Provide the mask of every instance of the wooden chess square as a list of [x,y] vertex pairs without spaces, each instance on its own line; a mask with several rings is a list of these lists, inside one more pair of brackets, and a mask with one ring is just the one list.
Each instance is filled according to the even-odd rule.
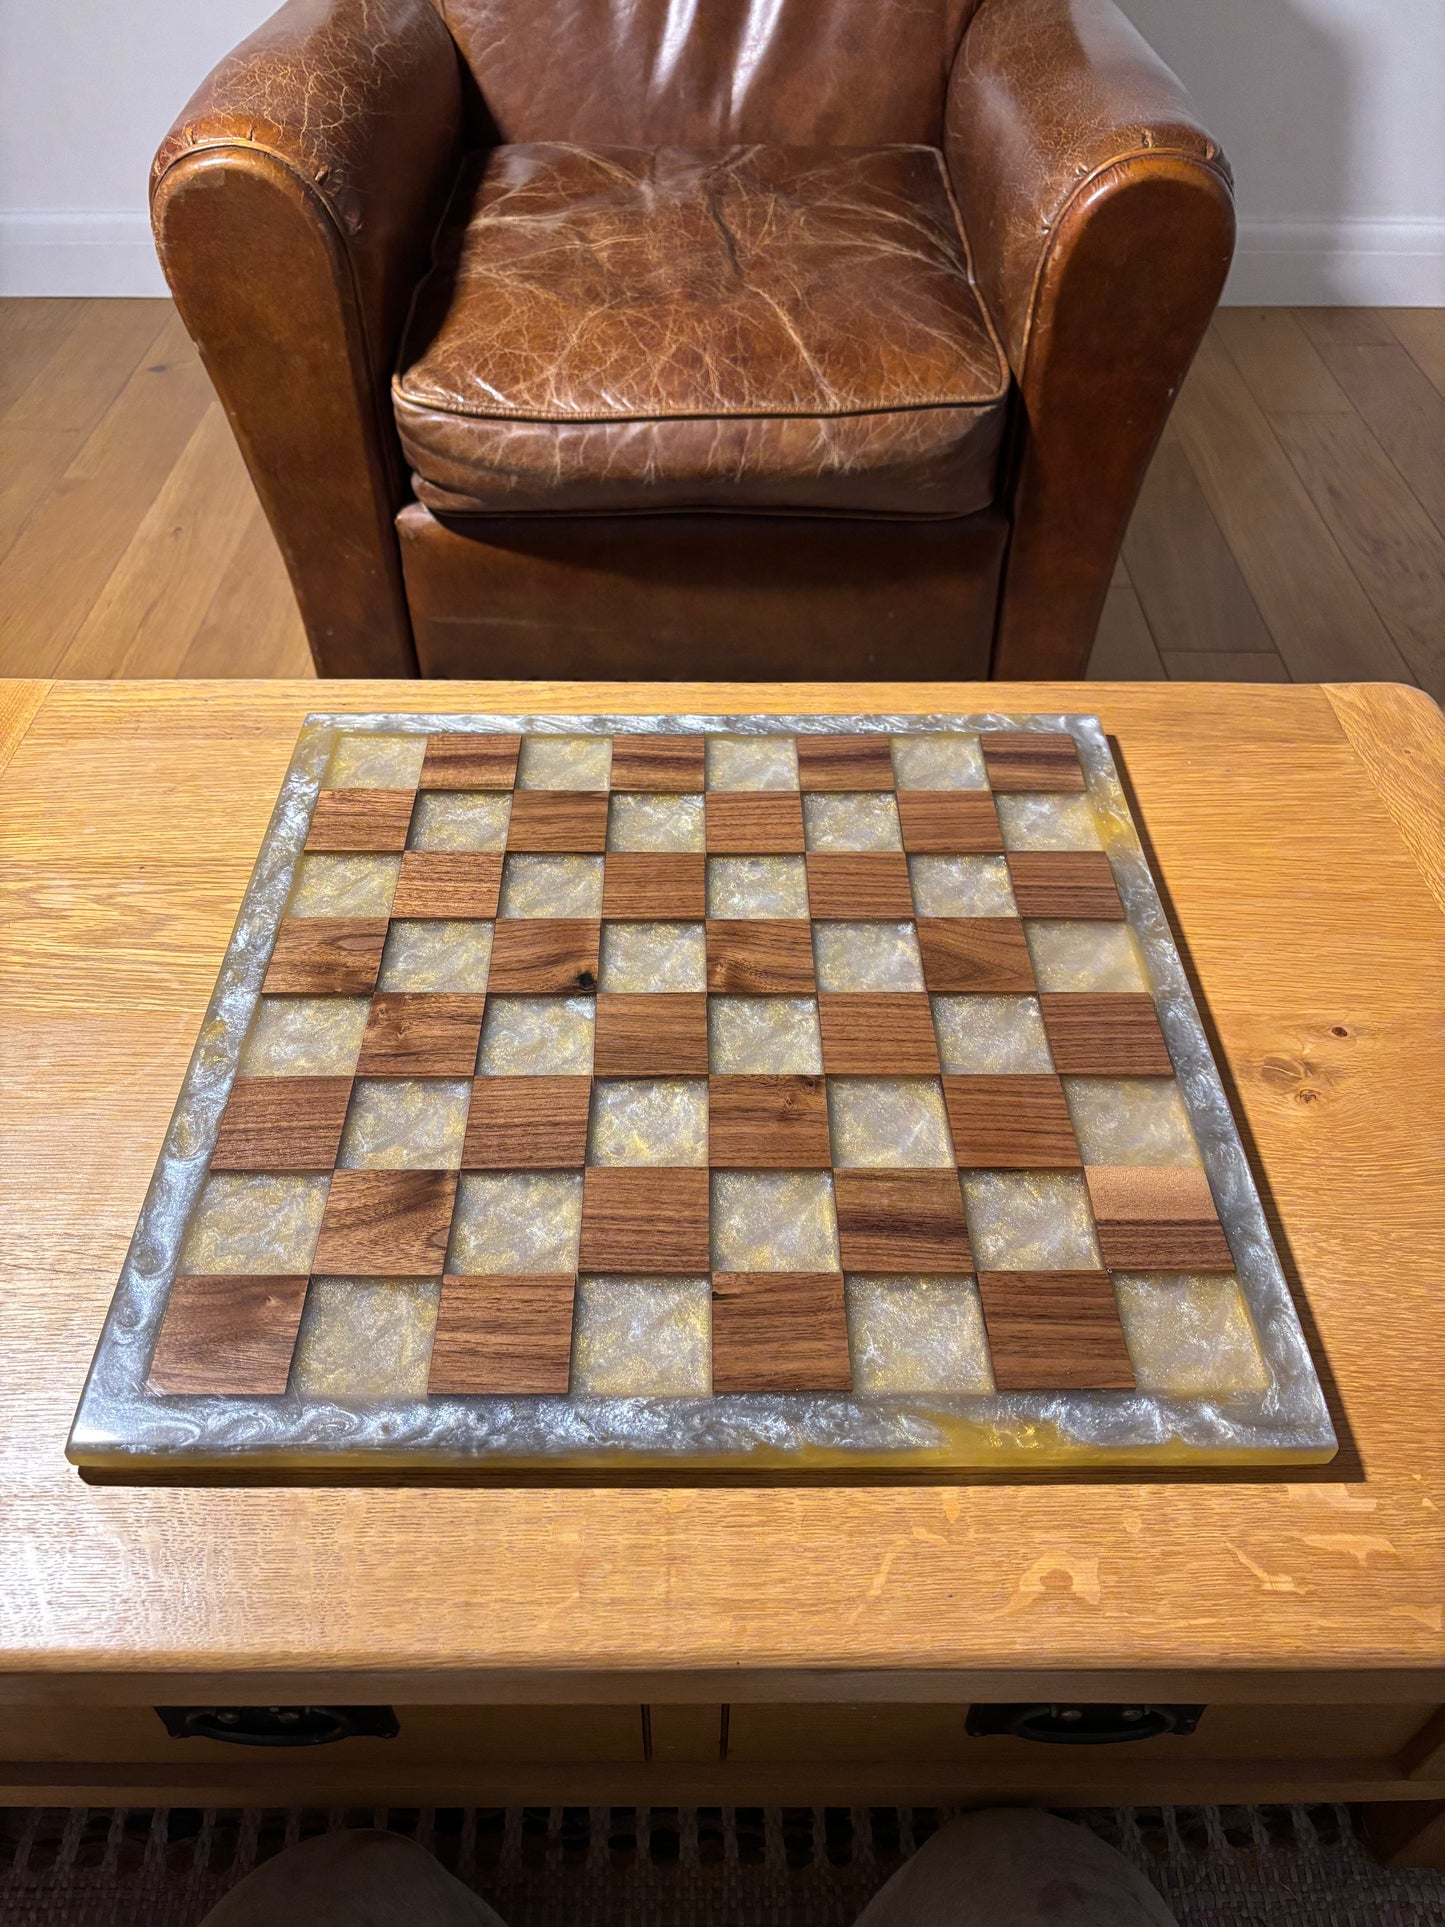
[[760,1392],[847,1393],[852,1385],[842,1274],[772,1273],[714,1273],[712,1283],[712,1355],[713,1391],[718,1394]]
[[409,790],[345,788],[320,791],[312,814],[305,847],[308,852],[345,853],[395,853],[405,849],[416,792]]
[[1100,851],[1029,851],[1011,853],[1007,860],[1015,901],[1021,917],[1072,920],[1122,920],[1125,915],[1107,855]]
[[614,793],[623,791],[645,793],[700,793],[704,787],[705,738],[699,735],[652,735],[622,734],[613,737],[610,786]]
[[669,1275],[703,1275],[709,1270],[709,1175],[706,1169],[590,1166],[585,1171],[579,1264],[582,1272]]
[[148,1376],[147,1390],[160,1395],[278,1396],[285,1393],[309,1279],[305,1276],[181,1276],[173,1281]]
[[521,738],[515,734],[444,732],[429,735],[418,788],[424,791],[456,791],[511,790],[515,784]]
[[314,1276],[415,1277],[440,1275],[444,1266],[457,1183],[456,1172],[377,1169],[347,1169],[334,1172],[312,1266]]
[[912,854],[1000,854],[1005,849],[994,800],[989,792],[951,791],[899,791],[897,799],[904,850]]
[[379,993],[372,999],[356,1071],[361,1075],[399,1077],[470,1078],[475,1070],[485,1003],[483,995],[444,993]]
[[1151,997],[1146,993],[1073,993],[1045,993],[1040,999],[1043,1021],[1055,1067],[1062,1074],[1126,1077],[1173,1076],[1173,1066]]
[[805,850],[804,824],[799,792],[732,792],[710,791],[705,799],[705,841],[708,854],[744,855],[799,854]]
[[496,916],[503,860],[498,852],[408,851],[404,853],[392,907],[393,918],[490,920]]
[[925,982],[933,993],[1024,994],[1035,992],[1035,980],[1022,922],[1016,918],[919,918],[917,931]]
[[320,996],[370,995],[376,984],[388,929],[387,918],[306,918],[287,918],[281,923],[262,987],[267,995],[288,994]]
[[1233,1270],[1233,1260],[1204,1171],[1195,1168],[1090,1166],[1085,1176],[1103,1258],[1114,1271],[1225,1272]]
[[290,1076],[236,1078],[220,1122],[210,1169],[222,1172],[329,1172],[334,1167],[352,1087],[350,1076]]
[[433,1395],[563,1396],[568,1391],[575,1290],[573,1276],[494,1275],[471,1277],[447,1276],[443,1282],[430,1367],[428,1391]]
[[806,859],[810,913],[815,920],[899,921],[913,918],[913,901],[906,859],[902,853],[872,851],[855,853],[809,852]]
[[487,981],[490,994],[570,995],[596,991],[601,927],[599,919],[504,918],[496,922]]
[[709,1068],[707,997],[702,993],[621,993],[600,995],[597,1000],[593,1073],[600,1077],[651,1077],[706,1076]]
[[831,1075],[939,1075],[939,1059],[929,996],[924,992],[822,993],[818,999],[824,1069]]
[[1062,792],[1082,793],[1087,788],[1074,739],[1065,731],[1014,731],[984,732],[979,739],[990,784],[995,793]]
[[708,920],[706,924],[707,983],[709,991],[743,995],[811,995],[815,986],[811,923],[803,920]]
[[750,1075],[720,1074],[709,1078],[709,1163],[715,1168],[823,1169],[831,1165],[831,1148],[824,1078],[806,1075]]
[[507,848],[509,852],[597,854],[606,849],[608,810],[608,794],[601,792],[535,790],[514,790],[507,832]]
[[482,1076],[474,1080],[461,1161],[463,1170],[563,1170],[584,1165],[592,1081],[590,1076],[548,1075],[540,1076]]
[[796,741],[800,789],[806,792],[845,792],[886,791],[894,788],[890,741],[886,735],[858,735],[830,734],[799,736]]
[[1108,1273],[1087,1271],[983,1272],[977,1278],[997,1391],[1133,1390],[1134,1373]]
[[834,1187],[841,1256],[845,1271],[866,1274],[968,1274],[974,1269],[957,1172],[925,1170],[860,1171],[851,1169],[834,1171]]
[[1082,1159],[1059,1077],[1048,1074],[946,1076],[943,1081],[944,1096],[957,1163],[962,1167],[1014,1170],[1036,1169],[1053,1170],[1081,1168]]
[[697,853],[613,852],[607,855],[604,871],[602,915],[607,920],[667,921],[704,919],[706,912],[705,856]]

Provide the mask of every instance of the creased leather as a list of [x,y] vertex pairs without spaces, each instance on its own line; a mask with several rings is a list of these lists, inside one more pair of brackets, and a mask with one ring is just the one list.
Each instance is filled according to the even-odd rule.
[[978,0],[435,0],[485,100],[500,140],[514,144],[566,139],[587,145],[725,146],[740,143],[856,146],[939,141],[945,89],[961,33]]
[[459,189],[431,277],[421,291],[394,387],[398,427],[420,499],[449,512],[731,507],[963,515],[991,500],[1009,378],[970,282],[967,258],[936,150],[917,146],[862,150],[743,147],[715,151],[582,148],[549,143],[492,150]]
[[367,322],[387,371],[417,270],[455,167],[461,128],[461,70],[456,48],[428,0],[291,0],[224,58],[198,89],[153,158],[151,192],[175,160],[214,145],[242,145],[271,153],[308,185],[336,224],[354,271]]
[[1130,157],[1173,154],[1193,159],[1231,181],[1226,160],[1200,121],[1183,87],[1112,0],[984,0],[963,39],[949,89],[944,147],[951,178],[967,226],[978,284],[1017,374],[1023,367],[1041,268],[1070,201],[1099,173]]

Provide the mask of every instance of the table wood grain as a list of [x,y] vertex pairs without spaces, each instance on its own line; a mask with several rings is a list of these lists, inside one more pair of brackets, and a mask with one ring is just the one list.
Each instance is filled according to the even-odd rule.
[[60,682],[0,688],[0,1077],[3,1081],[0,1468],[6,1551],[0,1562],[0,1697],[49,1701],[305,1697],[452,1701],[911,1700],[1137,1694],[1144,1674],[1160,1699],[1426,1701],[1442,1651],[1445,1274],[1445,957],[1439,787],[1445,724],[1428,700],[1403,688],[1013,684],[1010,708],[1098,713],[1114,738],[1232,1083],[1343,1442],[1337,1462],[1309,1473],[896,1486],[600,1489],[102,1487],[85,1485],[62,1457],[66,1432],[253,860],[302,719],[311,709],[967,711],[999,703],[988,686],[638,686]]

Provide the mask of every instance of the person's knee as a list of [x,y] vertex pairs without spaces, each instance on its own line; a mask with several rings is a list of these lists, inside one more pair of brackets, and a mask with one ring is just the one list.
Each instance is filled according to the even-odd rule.
[[262,1864],[234,1888],[207,1917],[203,1927],[394,1927],[472,1927],[497,1920],[489,1907],[450,1876],[431,1855],[411,1840],[376,1829],[348,1829],[317,1836]]

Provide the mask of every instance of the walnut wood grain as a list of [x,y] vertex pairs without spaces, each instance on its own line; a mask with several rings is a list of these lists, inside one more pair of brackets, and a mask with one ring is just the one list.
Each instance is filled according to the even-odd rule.
[[852,1386],[842,1274],[771,1273],[714,1273],[712,1293],[712,1373],[714,1394],[757,1392],[848,1392]]
[[968,1274],[974,1267],[966,1225],[959,1179],[955,1172],[835,1170],[834,1188],[841,1259],[845,1271],[869,1274]]
[[906,920],[913,916],[912,895],[906,858],[902,853],[872,851],[856,853],[808,853],[806,858],[809,905],[814,920]]
[[1006,731],[982,733],[980,741],[991,788],[998,793],[1055,792],[1083,793],[1085,781],[1073,738],[1064,732]]
[[610,852],[605,859],[602,912],[604,920],[701,920],[706,914],[705,858],[702,854],[647,852]]
[[1037,989],[1022,922],[1016,918],[977,918],[919,918],[917,931],[925,982],[931,993],[1028,994]]
[[1134,1374],[1108,1273],[1083,1271],[981,1272],[977,1275],[996,1386],[999,1391],[1126,1390],[1134,1388]]
[[486,997],[479,995],[448,993],[379,993],[372,998],[357,1066],[359,1076],[470,1078],[475,1070]]
[[825,1082],[821,1077],[772,1075],[723,1075],[709,1078],[709,1162],[715,1167],[803,1169],[828,1167],[831,1161]]
[[443,1282],[427,1387],[431,1395],[564,1396],[568,1389],[575,1288],[573,1276],[493,1275],[482,1277],[447,1276]]
[[707,983],[709,991],[745,995],[771,994],[794,995],[812,994],[815,985],[811,924],[802,920],[706,920]]
[[147,1390],[158,1395],[282,1395],[286,1390],[294,1347],[309,1280],[306,1276],[181,1276],[173,1282],[147,1379]]
[[521,740],[519,734],[444,732],[429,735],[419,782],[422,791],[510,790],[515,782]]
[[1193,1272],[1232,1271],[1234,1262],[1203,1170],[1196,1168],[1090,1166],[1085,1175],[1102,1255],[1111,1269]]
[[1059,1077],[1043,1074],[944,1076],[943,1089],[955,1156],[960,1167],[1008,1169],[1078,1169],[1083,1162]]
[[513,792],[507,835],[508,851],[547,853],[601,853],[606,849],[608,797],[605,792],[518,790]]
[[626,791],[645,793],[701,793],[704,787],[705,739],[699,735],[620,735],[613,737],[610,784],[612,792]]
[[485,920],[496,917],[502,869],[500,852],[408,851],[404,853],[391,911],[393,917],[428,919],[460,919]]
[[1043,1021],[1055,1067],[1060,1073],[1120,1077],[1173,1076],[1173,1066],[1151,997],[1146,993],[1048,993],[1040,997]]
[[594,1040],[594,1074],[600,1077],[706,1076],[709,1068],[707,998],[703,993],[622,993],[598,996]]
[[542,1076],[483,1076],[474,1080],[461,1161],[462,1169],[501,1170],[545,1170],[579,1168],[584,1164],[592,1078],[585,1076],[546,1075]]
[[352,1087],[350,1076],[298,1076],[294,1077],[237,1077],[221,1118],[210,1168],[217,1171],[326,1172],[334,1167]]
[[601,924],[599,919],[503,919],[496,922],[487,980],[489,994],[572,995],[596,990],[599,961]]
[[709,1176],[705,1169],[610,1167],[591,1166],[585,1172],[579,1264],[580,1271],[699,1276],[709,1268]]
[[804,735],[796,738],[800,788],[804,791],[854,792],[891,790],[894,786],[890,741],[886,735],[850,735],[840,734]]
[[265,993],[331,996],[370,995],[379,973],[388,926],[386,918],[317,918],[285,918],[280,926],[263,985]]
[[[1445,727],[1423,698],[1396,711],[1363,685],[1351,737],[1316,686],[1011,683],[1011,709],[1098,715],[1118,746],[1282,1227],[1349,1432],[1339,1465],[1277,1479],[1090,1478],[812,1488],[430,1491],[366,1486],[239,1493],[186,1485],[98,1493],[60,1460],[64,1434],[299,726],[318,701],[313,682],[55,683],[0,782],[6,861],[0,868],[0,1060],[21,1066],[7,1091],[6,1322],[17,1400],[0,1442],[10,1535],[28,1554],[10,1589],[24,1640],[10,1689],[82,1707],[88,1745],[97,1708],[183,1700],[259,1705],[292,1697],[535,1704],[679,1699],[902,1701],[935,1719],[947,1701],[1087,1697],[1283,1703],[1438,1702],[1439,1521],[1445,1494],[1435,1386],[1419,1363],[1445,1346],[1445,1195],[1419,1174],[1445,1114],[1439,906],[1422,876],[1431,845],[1398,829],[1395,805],[1426,823],[1436,808],[1427,773]],[[334,711],[969,713],[998,703],[997,685],[547,685],[331,682],[325,704]],[[1352,1799],[1400,1782],[1392,1759],[1331,1783]],[[1376,785],[1378,744],[1389,739],[1390,809]],[[954,1757],[929,1784],[937,1801],[957,1790]],[[845,1805],[862,1769],[849,1766],[834,1781]],[[247,1794],[274,1796],[275,1758]],[[618,1769],[590,1769],[604,1805]],[[1218,1798],[1243,1784],[1232,1760]]]
[[987,792],[950,791],[936,792],[902,790],[896,795],[904,850],[913,854],[998,854],[1004,852],[1002,834],[993,797]]
[[734,792],[710,791],[705,797],[705,841],[708,854],[746,855],[757,854],[799,854],[805,850],[804,824],[799,792]]
[[1100,851],[1032,851],[1011,853],[1007,859],[1012,888],[1019,915],[1026,918],[1080,920],[1123,920],[1125,915],[1107,855]]
[[319,791],[309,825],[305,848],[313,852],[352,853],[394,853],[405,849],[416,793],[410,790],[348,788]]
[[404,1170],[347,1170],[334,1172],[312,1266],[315,1275],[386,1277],[440,1275],[443,1269],[457,1184],[457,1173]]
[[824,1069],[831,1075],[939,1075],[939,1059],[930,1000],[925,992],[821,993],[818,999]]

